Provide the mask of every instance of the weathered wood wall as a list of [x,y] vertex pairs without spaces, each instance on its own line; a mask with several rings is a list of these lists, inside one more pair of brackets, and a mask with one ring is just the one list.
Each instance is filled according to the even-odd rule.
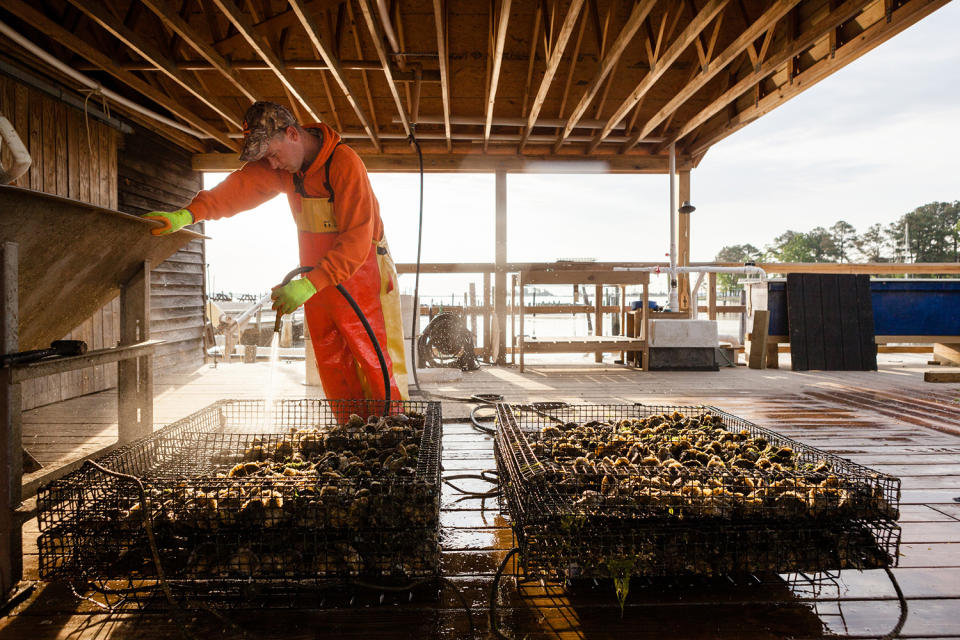
[[[154,361],[156,369],[166,371],[193,370],[204,362],[202,348],[204,285],[204,265],[203,242],[196,240],[152,270],[151,311],[151,339],[163,340],[167,343],[159,347]],[[154,134],[138,129],[136,133],[125,137],[118,152],[119,210],[137,215],[154,210],[174,210],[184,207],[202,186],[202,175],[190,169],[190,154]]]
[[[6,76],[0,74],[0,111],[14,126],[27,148],[33,160],[31,167],[15,184],[23,187],[80,200],[115,209],[117,205],[117,143],[120,133],[92,118],[86,119],[82,112]],[[116,365],[102,365],[78,371],[27,381],[22,386],[23,407],[26,409],[117,386]],[[115,299],[64,338],[85,340],[91,350],[111,346],[119,339],[119,300]],[[1,153],[6,167],[11,160],[5,148]]]

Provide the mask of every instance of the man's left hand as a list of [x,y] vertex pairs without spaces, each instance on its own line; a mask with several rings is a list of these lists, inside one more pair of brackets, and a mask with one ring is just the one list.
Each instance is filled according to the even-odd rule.
[[302,305],[317,292],[313,284],[306,278],[297,278],[284,285],[278,285],[272,289],[271,296],[273,303],[272,308],[282,314],[290,314]]

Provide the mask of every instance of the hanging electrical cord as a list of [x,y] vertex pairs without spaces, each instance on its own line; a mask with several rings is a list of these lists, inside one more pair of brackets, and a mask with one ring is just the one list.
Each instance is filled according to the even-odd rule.
[[424,187],[424,175],[422,151],[415,135],[415,123],[411,123],[409,140],[416,150],[419,164],[420,190],[419,197],[418,242],[416,261],[414,296],[413,302],[412,325],[410,333],[411,337],[411,367],[413,382],[418,392],[422,393],[417,376],[417,334],[416,329],[418,325],[419,311],[419,287],[422,241],[423,215]]

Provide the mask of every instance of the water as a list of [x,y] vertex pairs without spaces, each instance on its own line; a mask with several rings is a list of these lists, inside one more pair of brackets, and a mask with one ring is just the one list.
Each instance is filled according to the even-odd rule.
[[268,432],[273,428],[273,408],[275,392],[275,372],[279,357],[279,348],[280,332],[274,332],[271,342],[270,349],[269,370],[268,383],[266,389],[267,392],[264,407],[264,428]]

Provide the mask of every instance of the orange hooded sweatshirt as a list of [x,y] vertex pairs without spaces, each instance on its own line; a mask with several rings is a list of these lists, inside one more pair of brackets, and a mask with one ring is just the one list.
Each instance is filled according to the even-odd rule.
[[[337,149],[330,167],[329,182],[334,194],[333,208],[338,230],[335,242],[306,276],[318,290],[343,282],[358,270],[370,252],[372,242],[383,239],[383,225],[379,212],[379,207],[363,162],[353,150],[344,144]],[[325,164],[340,141],[340,136],[324,123],[304,125],[304,129],[319,130],[322,135],[321,150],[307,171],[296,174],[280,169],[273,170],[265,159],[245,164],[212,189],[200,191],[187,207],[195,221],[225,218],[256,207],[279,193],[286,193],[292,212],[300,213],[302,195],[296,191],[294,176],[302,179],[303,189],[307,197],[329,198],[330,194],[325,185]]]

